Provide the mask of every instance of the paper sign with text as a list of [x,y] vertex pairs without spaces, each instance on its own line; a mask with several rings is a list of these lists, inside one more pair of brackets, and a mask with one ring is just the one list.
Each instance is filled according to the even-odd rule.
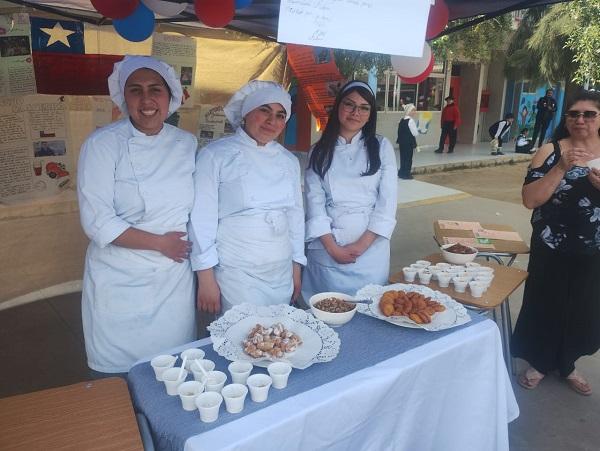
[[315,46],[355,50],[395,55],[422,57],[425,34],[430,6],[430,0],[401,1],[397,0],[281,0],[277,41]]

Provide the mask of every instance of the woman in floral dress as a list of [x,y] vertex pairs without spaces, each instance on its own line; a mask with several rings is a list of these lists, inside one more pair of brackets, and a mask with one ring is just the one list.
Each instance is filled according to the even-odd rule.
[[600,158],[600,93],[583,91],[571,101],[551,143],[542,146],[534,156],[523,186],[523,203],[528,208],[534,209],[532,216],[531,252],[522,308],[512,338],[512,355],[528,360],[530,367],[518,377],[519,385],[532,390],[551,371],[557,370],[573,390],[583,395],[590,395],[592,390],[588,382],[575,369],[575,362],[581,356],[594,354],[600,347],[600,169],[595,168],[592,160]]

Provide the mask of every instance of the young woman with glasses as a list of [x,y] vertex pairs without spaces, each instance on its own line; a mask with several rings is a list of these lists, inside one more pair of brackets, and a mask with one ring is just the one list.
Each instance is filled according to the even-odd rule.
[[551,371],[557,370],[573,390],[582,395],[590,395],[592,390],[589,384],[575,369],[575,363],[581,356],[594,354],[600,347],[600,233],[600,170],[593,168],[592,160],[600,158],[600,93],[583,91],[569,103],[566,113],[554,134],[552,142],[541,147],[534,156],[523,186],[523,202],[526,207],[533,209],[532,224],[531,251],[522,307],[513,336],[512,351],[514,356],[525,359],[531,366],[519,376],[519,385],[532,390]]
[[315,293],[326,291],[336,291],[352,294],[368,283],[385,284],[389,276],[390,239],[396,223],[397,189],[397,166],[393,145],[385,138],[375,134],[377,115],[374,94],[365,82],[352,81],[342,87],[331,112],[325,130],[309,155],[309,166],[305,173],[307,264],[303,274],[302,293],[306,301]]

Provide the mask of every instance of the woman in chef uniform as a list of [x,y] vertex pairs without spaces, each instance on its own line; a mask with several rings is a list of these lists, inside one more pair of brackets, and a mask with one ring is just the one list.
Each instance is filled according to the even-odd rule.
[[302,295],[306,301],[316,292],[335,291],[354,295],[357,290],[369,283],[386,284],[388,279],[390,256],[390,239],[396,223],[397,189],[397,165],[393,147],[389,140],[375,134],[377,115],[374,94],[366,83],[359,81],[351,81],[340,90],[322,136],[314,146],[309,157],[309,166],[305,174],[307,260],[302,282]]
[[298,159],[275,141],[283,130],[291,112],[291,100],[289,95],[278,83],[254,80],[242,87],[230,100],[224,109],[226,117],[237,130],[234,134],[211,143],[199,152],[196,164],[195,183],[195,201],[191,216],[190,238],[193,242],[191,262],[198,279],[198,306],[201,310],[212,313],[224,312],[236,304],[247,303],[262,305],[288,303],[299,295],[301,279],[300,267],[306,263],[304,252],[304,220]]
[[186,239],[186,229],[194,198],[193,181],[197,143],[195,136],[163,122],[181,105],[182,89],[178,77],[169,65],[148,56],[127,56],[117,64],[108,81],[111,98],[127,117],[93,132],[82,145],[78,169],[78,194],[82,227],[91,241],[87,250],[83,285],[82,316],[88,364],[93,370],[104,373],[126,373],[138,359],[193,340],[196,336],[193,276],[188,259],[191,245]]

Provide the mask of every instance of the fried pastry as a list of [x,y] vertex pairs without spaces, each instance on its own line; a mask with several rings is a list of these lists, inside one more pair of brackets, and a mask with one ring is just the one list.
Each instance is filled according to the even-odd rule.
[[404,316],[418,324],[427,324],[431,322],[433,314],[445,311],[445,306],[417,292],[407,292],[400,290],[391,290],[384,292],[380,300],[379,307],[383,315],[387,317],[394,316]]

